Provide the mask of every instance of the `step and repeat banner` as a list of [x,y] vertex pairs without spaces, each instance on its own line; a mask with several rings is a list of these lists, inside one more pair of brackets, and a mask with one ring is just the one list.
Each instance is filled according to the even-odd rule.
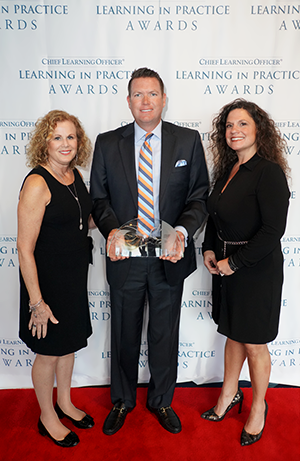
[[[218,0],[205,2],[185,0],[171,1],[113,0],[15,1],[0,1],[0,229],[0,388],[31,387],[31,371],[34,355],[18,337],[19,269],[16,243],[17,225],[16,213],[20,186],[27,172],[25,153],[30,133],[37,119],[53,109],[62,109],[79,117],[93,143],[97,134],[131,122],[132,118],[126,102],[128,80],[133,69],[146,66],[157,70],[165,82],[167,97],[163,118],[177,125],[199,130],[205,149],[208,144],[212,118],[223,105],[239,97],[253,101],[271,114],[287,143],[286,154],[292,171],[291,196],[287,229],[282,241],[285,275],[279,336],[269,346],[272,363],[271,382],[295,385],[300,385],[300,141],[300,2],[285,0],[228,0],[224,3]],[[211,278],[202,263],[201,246],[204,232],[199,232],[196,239],[198,269],[186,280],[182,304],[180,338],[178,357],[178,382],[193,381],[198,384],[221,381],[223,374],[223,351],[225,338],[218,334],[211,315]],[[97,229],[90,232],[94,240],[94,265],[90,267],[88,287],[93,333],[88,346],[76,354],[73,386],[102,385],[110,383],[110,292],[105,276],[105,242]],[[149,377],[147,339],[144,333],[141,346],[139,368],[139,382],[147,382]],[[89,169],[81,171],[89,188]],[[245,365],[240,378],[250,379]],[[145,329],[147,321],[147,309],[145,309]]]

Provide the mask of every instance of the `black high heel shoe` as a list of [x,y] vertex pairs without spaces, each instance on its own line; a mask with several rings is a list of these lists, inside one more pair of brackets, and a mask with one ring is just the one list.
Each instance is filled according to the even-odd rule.
[[39,432],[42,436],[46,436],[50,438],[55,444],[61,447],[72,447],[76,446],[79,442],[79,440],[78,436],[74,432],[70,431],[63,440],[57,440],[53,438],[43,424],[39,418],[38,424],[38,428]]
[[237,413],[241,413],[243,400],[244,396],[242,391],[239,387],[238,390],[236,394],[231,402],[222,415],[217,415],[214,410],[215,406],[201,415],[202,418],[207,420],[214,421],[218,422],[223,420],[225,416],[235,405],[239,404],[239,412]]
[[243,429],[241,436],[241,445],[244,446],[250,445],[256,442],[261,438],[265,425],[267,415],[268,411],[268,406],[266,400],[265,402],[265,406],[264,421],[264,425],[261,431],[257,434],[251,434],[247,432],[246,432],[244,428]]
[[76,427],[81,429],[85,429],[92,428],[94,425],[94,421],[93,419],[90,415],[86,414],[82,419],[78,421],[69,416],[63,412],[63,411],[59,406],[57,402],[56,403],[54,408],[59,418],[61,419],[65,417],[69,419],[73,424]]

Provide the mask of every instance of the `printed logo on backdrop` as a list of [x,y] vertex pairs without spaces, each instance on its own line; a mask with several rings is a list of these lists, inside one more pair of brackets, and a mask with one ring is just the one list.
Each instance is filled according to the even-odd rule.
[[[297,17],[297,15],[300,15],[300,5],[286,5],[251,5],[251,15],[276,16],[279,23],[278,30],[281,31],[291,30],[300,31],[300,21]],[[289,17],[288,21],[285,17]],[[291,20],[289,16],[291,16]]]
[[182,121],[176,120],[172,122],[172,123],[177,126],[184,127],[192,129],[196,129],[199,130],[200,128],[201,122],[199,121],[190,121],[192,120],[186,121],[188,120]]
[[52,95],[72,95],[76,96],[85,95],[93,95],[97,96],[108,95],[116,95],[118,92],[118,83],[123,81],[125,86],[130,78],[132,71],[116,67],[121,66],[125,63],[125,58],[76,57],[43,57],[41,60],[41,67],[34,69],[19,69],[18,76],[21,81],[28,81],[32,80],[41,81],[46,80],[50,82],[48,93]]
[[84,178],[84,183],[89,191],[90,188],[90,179],[88,179]]
[[96,290],[98,289],[92,290],[92,289],[88,291],[89,305],[91,318],[92,322],[110,322],[111,312],[110,310],[111,306],[110,299],[110,295],[109,291],[103,290]]
[[99,250],[100,256],[105,257],[106,255],[106,249],[105,245],[103,246],[100,245]]
[[298,236],[285,236],[281,239],[282,253],[283,251],[284,260],[284,264],[285,268],[289,268],[293,269],[300,268],[300,237]]
[[178,362],[178,368],[185,369],[189,368],[190,366],[194,366],[195,360],[197,364],[197,362],[205,360],[210,360],[216,358],[216,350],[201,350],[197,349],[196,343],[193,341],[179,341]]
[[212,307],[211,294],[212,294],[211,290],[203,290],[193,289],[190,294],[191,295],[186,295],[181,305],[182,309],[192,310],[194,314],[194,320],[198,320],[200,321],[207,320],[212,320]]
[[27,347],[25,343],[19,339],[4,338],[0,338],[0,373],[3,372],[8,373],[8,369],[21,369],[25,368],[32,367],[34,360],[35,354]]
[[[107,290],[94,290],[92,289],[88,291],[90,314],[92,323],[99,322],[106,324],[104,327],[110,329],[111,306],[110,299],[110,292]],[[111,350],[103,350],[100,352],[99,350],[101,360],[110,361],[111,357]]]
[[39,26],[39,18],[43,17],[51,17],[68,15],[68,6],[59,4],[53,5],[33,4],[35,3],[19,4],[16,3],[11,5],[10,4],[0,7],[1,16],[0,17],[0,30],[11,32],[14,31],[20,32],[25,31],[36,31]]
[[[121,17],[123,20],[123,30],[129,32],[136,31],[166,31],[170,32],[179,31],[190,31],[195,32],[199,29],[201,21],[204,21],[207,16],[213,16],[217,17],[230,15],[230,6],[222,4],[216,5],[201,5],[197,4],[189,5],[184,4],[164,5],[161,1],[159,5],[140,4],[129,4],[119,5],[101,4],[95,5],[94,14],[101,19]],[[54,17],[60,17],[67,16],[74,6],[73,2],[69,4],[57,4],[53,5],[43,4],[28,3],[26,4],[17,4],[1,6],[1,16],[0,29],[7,31],[16,31],[20,32],[25,30],[36,31],[40,25],[38,20],[42,17],[50,20]],[[285,31],[289,29],[300,30],[300,22],[297,17],[300,8],[299,5],[251,5],[246,9],[244,14],[265,16],[267,18],[275,15],[278,20],[278,31]]]
[[[125,58],[107,58],[95,57],[97,58],[89,57],[76,57],[78,58],[63,56],[65,57],[56,57],[46,58],[46,57],[41,60],[42,65],[49,67],[54,66],[70,66],[70,65],[78,67],[87,66],[97,67],[104,66],[122,66],[125,62]],[[116,78],[123,78],[123,71],[117,71]],[[108,71],[104,71],[104,78],[108,77],[109,74]]]
[[280,130],[282,134],[283,139],[285,140],[287,144],[286,153],[289,158],[296,158],[300,159],[300,147],[299,143],[300,137],[300,120],[287,120],[285,121],[276,121],[276,125]]
[[272,368],[283,369],[291,368],[295,368],[300,366],[300,338],[284,340],[275,340],[268,345],[271,359]]
[[148,345],[147,340],[142,340],[140,348],[139,365],[139,369],[144,370],[142,369],[147,369],[148,371]]
[[191,120],[173,120],[175,121],[170,120],[170,122],[177,126],[184,127],[192,129],[199,131],[200,137],[203,143],[207,143],[209,141],[210,137],[210,133],[208,132],[202,132],[200,131],[202,122],[201,121]]
[[17,240],[17,236],[12,236],[0,235],[0,270],[6,268],[4,269],[8,269],[19,268],[18,263]]
[[[148,32],[167,31],[165,32],[186,31],[190,31],[195,33],[201,26],[200,22],[205,20],[206,16],[212,16],[217,17],[231,15],[230,5],[198,5],[200,4],[188,5],[184,4],[164,5],[161,1],[159,5],[140,4],[136,5],[124,4],[126,5],[110,5],[108,4],[96,5],[96,13],[101,19],[110,18],[122,18],[124,30],[128,32],[139,31]],[[262,15],[266,16],[266,21],[271,16],[276,15],[278,22],[278,31],[284,31],[291,29],[296,31],[300,30],[300,22],[297,16],[300,12],[300,5],[272,5],[268,6],[258,5],[252,5],[244,9],[244,20],[246,14],[252,15]]]
[[299,85],[300,73],[300,69],[290,69],[284,66],[284,60],[281,58],[251,58],[247,59],[239,58],[205,58],[201,57],[196,61],[195,68],[191,69],[179,69],[175,70],[175,80],[187,80],[200,88],[202,94],[210,96],[229,95],[236,97],[246,97],[252,95],[260,95],[264,94],[273,95],[276,90],[276,83],[279,81],[288,81]]
[[28,143],[29,139],[30,132],[35,125],[35,121],[21,120],[0,120],[0,159],[2,155],[3,156],[10,155],[18,157],[22,156],[26,154],[26,144]]
[[123,31],[130,32],[136,31],[151,32],[155,32],[164,31],[172,33],[178,31],[190,31],[195,32],[200,29],[198,22],[208,16],[214,16],[218,17],[230,14],[230,10],[229,5],[181,5],[177,4],[164,6],[162,1],[159,5],[140,4],[141,2],[137,5],[129,4],[119,5],[100,4],[96,6],[96,13],[99,18],[104,20],[108,18],[123,18]]

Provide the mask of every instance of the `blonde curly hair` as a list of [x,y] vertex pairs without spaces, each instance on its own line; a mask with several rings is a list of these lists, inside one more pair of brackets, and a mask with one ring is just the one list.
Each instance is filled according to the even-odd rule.
[[92,150],[91,142],[87,136],[78,118],[61,110],[53,110],[37,120],[34,130],[32,131],[29,143],[26,147],[27,166],[34,168],[38,166],[47,164],[48,158],[48,143],[51,138],[53,132],[59,122],[68,121],[72,122],[75,125],[77,138],[77,155],[70,163],[70,168],[74,168],[76,165],[84,167],[88,164]]

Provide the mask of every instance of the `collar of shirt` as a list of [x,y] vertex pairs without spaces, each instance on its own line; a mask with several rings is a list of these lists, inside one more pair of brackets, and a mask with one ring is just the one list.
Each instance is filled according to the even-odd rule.
[[[139,126],[135,121],[134,123],[135,143],[135,145],[142,145],[144,141],[145,136],[148,132],[146,131]],[[154,130],[150,131],[155,135],[151,138],[151,146],[152,144],[152,140],[155,140],[156,137],[161,142],[162,121],[160,121],[160,123],[156,126]]]
[[244,167],[250,170],[253,170],[257,164],[261,159],[257,153],[255,153],[249,160],[241,165],[241,167]]

